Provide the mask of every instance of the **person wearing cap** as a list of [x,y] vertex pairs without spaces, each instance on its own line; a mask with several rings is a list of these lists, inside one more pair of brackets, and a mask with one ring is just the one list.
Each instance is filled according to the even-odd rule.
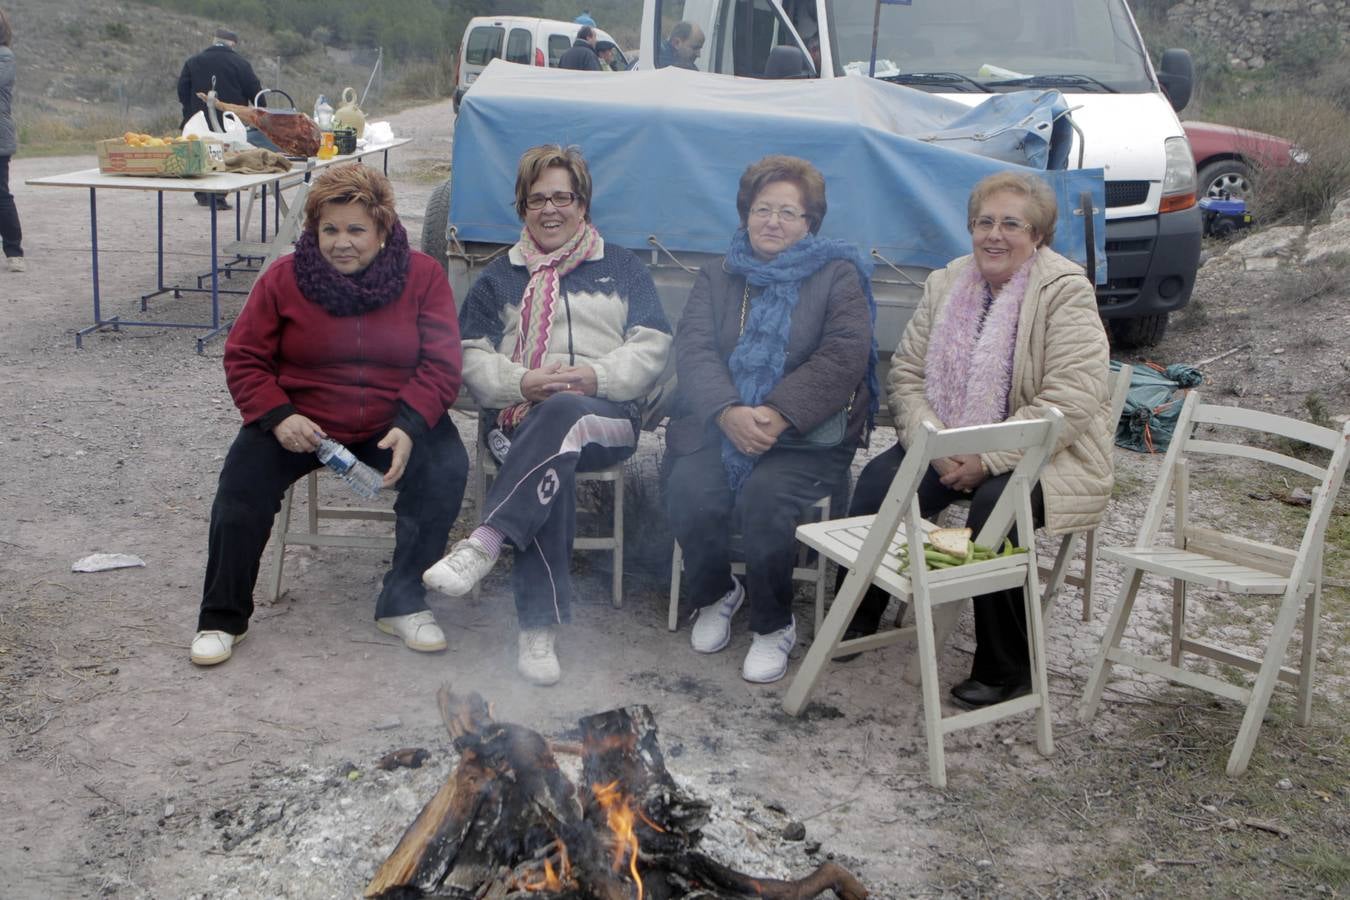
[[[184,125],[196,112],[206,110],[206,104],[197,96],[198,92],[206,93],[214,89],[219,100],[240,105],[253,105],[266,106],[265,98],[257,96],[261,90],[261,84],[250,63],[234,50],[239,40],[237,33],[223,27],[215,29],[213,45],[186,60],[178,79],[177,92],[182,109]],[[211,194],[198,192],[194,195],[200,205],[209,206]],[[222,196],[217,198],[217,208],[229,209]]]
[[606,40],[598,40],[595,46],[595,51],[603,71],[619,71],[620,69],[615,57],[616,46],[613,42]]

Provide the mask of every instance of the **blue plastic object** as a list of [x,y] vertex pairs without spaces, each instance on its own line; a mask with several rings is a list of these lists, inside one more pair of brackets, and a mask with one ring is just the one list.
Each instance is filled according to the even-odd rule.
[[1067,104],[1057,90],[992,95],[973,106],[866,77],[778,81],[738,78],[669,68],[614,74],[533,68],[494,59],[464,97],[455,126],[450,217],[459,241],[514,243],[521,228],[514,207],[514,182],[519,155],[540,143],[577,144],[589,161],[595,189],[590,214],[607,242],[649,252],[649,236],[675,252],[722,253],[739,223],[735,202],[739,178],[747,165],[772,152],[806,157],[826,176],[828,207],[821,235],[846,240],[868,253],[874,249],[897,264],[935,269],[970,251],[966,204],[971,187],[988,174],[1022,166],[1043,176],[1057,196],[1059,215],[1053,249],[1086,265],[1084,216],[1076,214],[1083,191],[1092,198],[1097,280],[1105,281],[1105,201],[1102,169],[1052,169],[1064,157],[1057,135]]

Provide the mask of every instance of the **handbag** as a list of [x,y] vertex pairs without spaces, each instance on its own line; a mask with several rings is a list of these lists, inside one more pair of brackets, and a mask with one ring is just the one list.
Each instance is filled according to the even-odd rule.
[[[776,445],[780,447],[806,449],[825,449],[840,446],[846,438],[848,421],[857,393],[856,388],[846,407],[838,410],[805,434],[794,434],[791,429],[779,436]],[[748,312],[749,302],[749,284],[747,280],[743,295],[739,330],[743,333]]]

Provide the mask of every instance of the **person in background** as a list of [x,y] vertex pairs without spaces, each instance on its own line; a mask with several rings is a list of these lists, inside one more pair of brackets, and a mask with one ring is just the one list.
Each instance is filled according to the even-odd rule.
[[582,25],[573,44],[559,59],[558,68],[586,71],[599,71],[602,67],[596,52],[597,37],[593,28],[589,25]]
[[[206,104],[197,96],[198,92],[206,93],[214,89],[219,100],[240,105],[253,105],[257,97],[257,105],[266,106],[265,98],[258,96],[262,86],[249,62],[234,50],[240,39],[234,31],[221,27],[215,30],[213,45],[185,61],[177,83],[177,94],[182,110],[182,125],[197,112],[206,110]],[[200,206],[211,206],[211,194],[204,192],[193,192]],[[254,141],[255,134],[250,133],[250,142],[274,150],[278,149],[269,142]],[[228,203],[223,196],[217,196],[216,203],[217,209],[230,209]]]
[[575,528],[575,472],[604,469],[634,454],[645,400],[664,371],[671,342],[671,331],[647,267],[630,251],[605,242],[590,219],[593,180],[578,148],[543,145],[526,150],[519,162],[514,204],[523,224],[518,242],[484,269],[466,297],[461,313],[465,383],[494,431],[488,436],[502,465],[485,498],[481,525],[424,574],[424,583],[452,597],[467,594],[492,568],[507,543],[515,548],[512,581],[519,623],[518,670],[531,684],[552,685],[562,676],[554,645],[557,626],[570,620],[571,591],[570,568]]
[[[1050,406],[1064,414],[1064,429],[1032,495],[1033,519],[1055,534],[1097,526],[1113,487],[1112,424],[1107,393],[1108,347],[1093,287],[1080,266],[1050,249],[1057,218],[1056,198],[1047,183],[1033,175],[1002,171],[976,184],[967,203],[972,252],[933,272],[926,281],[923,300],[906,327],[887,377],[888,398],[899,430],[899,443],[870,461],[859,477],[849,516],[876,514],[905,455],[905,446],[926,421],[941,429],[1040,418]],[[1030,692],[1030,675],[1023,591],[1014,589],[974,597],[976,645],[970,676],[950,689],[955,702],[967,708],[987,706]],[[931,519],[956,500],[971,501],[966,525],[979,534],[1019,459],[1005,452],[940,459],[931,465],[918,489],[920,515]],[[855,638],[877,632],[889,598],[876,586],[868,590],[844,637]],[[1013,530],[1014,543],[1034,540]]]
[[22,234],[17,208],[9,188],[9,170],[11,159],[17,151],[17,130],[11,109],[16,70],[16,61],[11,46],[13,36],[10,21],[4,10],[0,8],[0,240],[9,271],[16,273],[25,271],[26,265],[21,244]]
[[[683,552],[689,594],[699,610],[691,631],[691,647],[698,653],[718,653],[730,643],[732,619],[742,605],[749,605],[752,640],[741,668],[744,680],[765,684],[783,678],[796,637],[792,608],[796,526],[815,502],[845,489],[849,466],[879,406],[874,337],[875,305],[870,292],[871,265],[852,244],[817,236],[826,212],[825,182],[819,171],[805,159],[770,155],[751,165],[741,176],[736,202],[741,224],[724,259],[700,270],[677,330],[678,411],[667,431],[667,449],[673,460],[664,490],[671,526]],[[733,531],[741,533],[745,578],[732,575],[729,548]]]
[[703,30],[696,24],[681,20],[673,26],[668,38],[664,40],[658,49],[656,67],[660,68],[670,66],[687,69],[695,69],[697,60],[701,54],[706,39]]
[[315,178],[304,206],[305,224],[293,254],[282,257],[259,277],[227,339],[224,355],[226,381],[244,422],[226,456],[211,513],[206,571],[197,632],[191,644],[191,662],[204,667],[223,663],[247,633],[260,561],[284,493],[293,482],[323,465],[314,453],[325,435],[347,446],[356,457],[384,473],[383,487],[395,489],[395,550],[375,605],[375,626],[419,653],[444,650],[447,642],[426,603],[420,573],[442,555],[467,482],[468,456],[447,413],[461,385],[461,350],[453,297],[439,262],[411,248],[394,207],[393,187],[383,174],[356,162],[328,168]]
[[573,22],[580,25],[586,25],[594,27],[598,24],[591,15],[589,9],[584,9],[581,14],[574,18]]
[[603,71],[619,71],[619,66],[616,57],[616,46],[613,42],[605,40],[600,40],[596,42],[595,51]]

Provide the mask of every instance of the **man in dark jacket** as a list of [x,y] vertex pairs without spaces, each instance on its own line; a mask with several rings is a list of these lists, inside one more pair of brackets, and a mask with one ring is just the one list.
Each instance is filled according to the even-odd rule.
[[588,25],[583,25],[579,30],[573,45],[559,59],[558,68],[589,71],[601,71],[602,67],[595,49],[597,37],[593,28]]
[[[216,30],[213,45],[188,59],[185,63],[179,77],[176,91],[182,108],[184,124],[195,113],[206,109],[205,103],[197,96],[198,92],[207,93],[214,88],[219,100],[240,105],[253,105],[255,97],[261,89],[261,84],[249,62],[233,50],[239,39],[236,33],[222,27]],[[200,205],[210,206],[210,194],[197,192],[195,196]],[[217,208],[229,209],[222,194],[217,200]],[[258,97],[257,105],[266,106],[265,99]]]

